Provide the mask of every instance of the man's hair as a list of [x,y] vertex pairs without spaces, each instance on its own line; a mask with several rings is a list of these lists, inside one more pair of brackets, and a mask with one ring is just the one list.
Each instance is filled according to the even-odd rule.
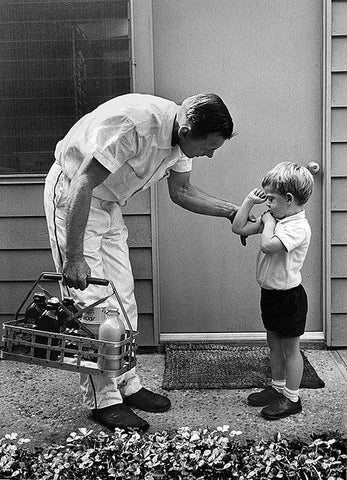
[[262,181],[262,186],[264,189],[267,185],[277,193],[283,196],[287,193],[291,193],[298,205],[302,205],[306,203],[312,194],[313,188],[313,177],[309,170],[305,167],[292,162],[282,162],[277,165],[265,175]]
[[233,121],[226,106],[220,97],[212,93],[207,93],[205,94],[198,94],[188,98],[183,101],[182,106],[185,111],[185,123],[190,125],[192,137],[199,138],[205,137],[209,134],[214,133],[221,135],[225,139],[231,139],[233,132]]

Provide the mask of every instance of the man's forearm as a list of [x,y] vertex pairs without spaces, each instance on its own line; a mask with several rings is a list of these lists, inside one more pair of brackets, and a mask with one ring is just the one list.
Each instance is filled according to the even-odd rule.
[[237,211],[239,206],[225,200],[220,199],[205,193],[190,183],[188,188],[178,194],[173,200],[177,204],[186,209],[195,213],[212,216],[225,217],[232,220]]
[[92,190],[88,184],[80,181],[78,182],[73,180],[71,183],[68,201],[66,232],[66,256],[67,260],[72,260],[76,258],[81,258],[83,255],[83,251],[84,235],[89,214],[92,194]]

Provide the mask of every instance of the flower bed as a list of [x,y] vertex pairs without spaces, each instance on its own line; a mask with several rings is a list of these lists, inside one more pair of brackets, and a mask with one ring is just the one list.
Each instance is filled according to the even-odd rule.
[[13,433],[0,440],[0,480],[11,478],[22,480],[92,480],[115,479],[129,480],[190,479],[208,479],[212,480],[233,479],[244,480],[248,479],[333,480],[346,480],[347,438],[338,432],[321,435],[317,438],[312,437],[312,443],[306,443],[299,440],[288,440],[277,434],[275,440],[255,442],[251,441],[240,442],[238,436],[241,432],[231,431],[227,425],[213,430],[205,429],[193,430],[187,427],[179,429],[176,433],[171,435],[164,431],[151,434],[140,435],[136,432],[127,432],[117,429],[113,435],[108,435],[102,432],[98,435],[84,428],[70,434],[64,445],[57,445],[29,450],[28,445],[31,440],[19,438]]

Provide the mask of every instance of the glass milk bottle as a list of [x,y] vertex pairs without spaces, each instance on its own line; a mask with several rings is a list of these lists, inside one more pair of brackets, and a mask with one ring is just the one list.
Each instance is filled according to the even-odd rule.
[[27,308],[25,312],[25,322],[35,324],[37,321],[39,317],[45,309],[46,305],[46,298],[45,294],[40,292],[36,292],[33,297],[33,301],[32,302]]
[[[114,342],[119,342],[125,339],[125,327],[120,317],[119,311],[116,309],[111,309],[106,312],[105,320],[100,324],[98,339],[103,341]],[[122,354],[122,347],[110,346],[105,347],[105,358],[100,358],[98,362],[98,368],[106,370],[120,370],[122,367],[122,359],[114,359],[113,356]]]

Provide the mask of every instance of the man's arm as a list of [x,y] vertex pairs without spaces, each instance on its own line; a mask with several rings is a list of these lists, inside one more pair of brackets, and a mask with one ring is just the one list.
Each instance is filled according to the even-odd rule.
[[171,171],[168,181],[169,192],[171,200],[185,209],[199,214],[222,217],[226,217],[232,222],[239,207],[236,205],[228,201],[222,200],[207,194],[191,184],[190,181],[190,172],[179,172]]
[[104,181],[110,173],[107,169],[100,164],[95,158],[83,162],[71,181],[69,192],[67,208],[66,239],[66,258],[64,262],[63,269],[64,283],[71,287],[77,288],[84,290],[87,286],[86,278],[90,273],[90,269],[83,255],[84,234],[89,214],[92,194],[93,189]]

